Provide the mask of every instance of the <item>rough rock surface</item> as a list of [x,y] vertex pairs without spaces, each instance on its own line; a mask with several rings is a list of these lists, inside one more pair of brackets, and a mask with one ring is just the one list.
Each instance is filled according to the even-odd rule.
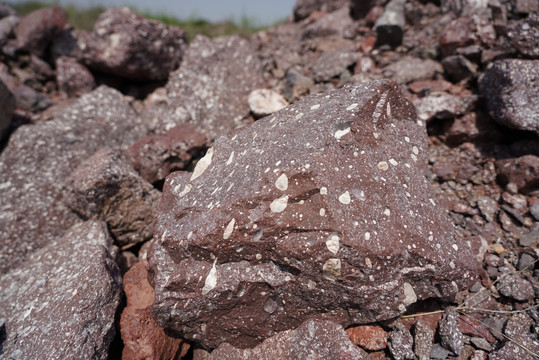
[[3,349],[2,357],[8,359],[107,359],[109,346],[115,335],[114,317],[120,304],[122,292],[121,276],[115,261],[115,250],[105,224],[97,221],[89,221],[72,227],[63,237],[54,240],[45,247],[33,253],[21,267],[15,268],[0,278],[0,312],[5,319],[7,339],[0,345]]
[[527,193],[539,189],[539,156],[531,155],[526,155],[518,158],[499,160],[495,162],[497,175],[498,180],[502,186],[506,186],[509,183],[515,184],[518,190],[522,193]]
[[185,355],[189,348],[189,344],[184,342],[180,339],[172,338],[166,335],[163,330],[155,322],[150,313],[150,307],[154,300],[155,294],[147,279],[146,262],[144,261],[136,264],[123,276],[123,284],[127,300],[127,306],[122,312],[120,325],[122,337],[124,344],[122,355],[123,360],[142,359],[173,359],[180,358]]
[[310,359],[354,359],[361,360],[370,358],[368,354],[353,344],[350,340],[342,327],[334,322],[326,320],[308,320],[296,329],[292,330],[284,331],[264,341],[263,343],[252,349],[237,349],[227,343],[223,344],[211,353],[207,360],[248,360],[252,359],[269,360]]
[[165,179],[173,171],[183,170],[190,164],[193,157],[201,153],[208,146],[208,139],[194,126],[190,124],[183,124],[175,127],[163,134],[144,137],[128,148],[125,153],[128,160],[132,165],[141,175],[145,179],[152,184]]
[[153,130],[158,133],[167,131],[177,125],[185,123],[191,123],[197,126],[212,138],[225,133],[233,129],[246,124],[245,120],[249,112],[247,97],[252,90],[263,87],[260,64],[249,43],[237,36],[231,36],[212,39],[199,35],[191,42],[181,66],[178,70],[172,73],[166,86],[167,96],[163,103],[156,104],[143,113],[143,117],[151,125]]
[[126,7],[111,8],[102,13],[94,25],[94,29],[90,36],[81,39],[83,52],[82,56],[85,63],[89,68],[120,76],[140,80],[164,80],[168,78],[170,72],[177,68],[183,55],[187,41],[184,31],[178,27],[168,26],[158,21],[146,19]]
[[0,141],[5,134],[11,123],[11,119],[15,105],[15,98],[5,84],[0,80]]
[[119,152],[102,149],[97,152],[79,165],[73,172],[66,181],[66,189],[65,200],[69,207],[84,219],[97,218],[106,222],[117,244],[123,247],[143,242],[152,238],[159,201],[161,194],[135,172]]
[[61,200],[63,181],[82,161],[104,146],[112,146],[129,145],[145,133],[146,128],[129,105],[118,91],[103,86],[83,96],[54,120],[19,127],[11,136],[6,147],[0,155],[0,245],[0,272],[4,272],[12,265],[22,260],[27,252],[45,245],[51,238],[59,236],[78,220]]
[[479,81],[479,92],[481,97],[485,100],[488,111],[491,116],[502,125],[523,130],[533,131],[539,135],[539,60],[531,60],[510,59],[497,61],[490,66]]
[[389,334],[379,326],[371,325],[364,325],[348,328],[346,331],[351,340],[354,344],[358,345],[367,350],[383,350],[387,345]]
[[93,76],[89,70],[83,65],[77,62],[74,58],[64,57],[60,57],[55,60],[58,86],[60,91],[70,97],[79,96],[85,93],[90,92],[95,88],[95,81]]
[[17,40],[17,48],[23,50],[29,51],[41,56],[43,56],[47,46],[58,33],[63,29],[66,24],[67,16],[66,12],[61,8],[57,6],[36,10],[21,19],[15,29],[15,33]]
[[323,0],[298,0],[294,6],[293,12],[295,21],[298,21],[306,18],[315,11],[332,12],[346,6],[350,4],[350,0],[329,0],[331,1]]
[[244,129],[217,139],[214,145],[198,163],[193,173],[176,173],[169,176],[165,184],[154,241],[148,256],[150,278],[157,294],[152,313],[160,325],[189,339],[200,341],[204,347],[214,347],[224,341],[242,347],[253,346],[276,332],[296,327],[310,317],[328,317],[344,325],[369,322],[395,317],[419,299],[451,295],[475,279],[478,266],[467,245],[456,237],[445,215],[441,213],[425,177],[426,155],[424,123],[418,119],[412,105],[403,98],[395,82],[379,81],[344,88],[322,95],[313,95]]

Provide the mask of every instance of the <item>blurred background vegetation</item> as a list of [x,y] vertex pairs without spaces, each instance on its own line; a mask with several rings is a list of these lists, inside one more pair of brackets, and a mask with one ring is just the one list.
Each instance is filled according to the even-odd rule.
[[[254,33],[267,27],[257,26],[253,20],[246,16],[242,16],[239,21],[225,21],[212,23],[199,17],[192,17],[185,19],[178,19],[165,14],[144,12],[139,11],[138,9],[132,8],[133,10],[146,18],[158,20],[166,24],[179,27],[185,30],[189,40],[193,39],[195,35],[200,34],[212,37],[236,34],[247,38]],[[106,8],[101,6],[83,7],[70,5],[66,6],[62,6],[66,12],[68,17],[68,23],[77,29],[91,31],[95,22],[99,16]],[[13,3],[8,1],[9,5],[20,15],[23,16],[35,10],[45,7],[56,5],[58,4],[54,2],[34,1],[29,1]]]

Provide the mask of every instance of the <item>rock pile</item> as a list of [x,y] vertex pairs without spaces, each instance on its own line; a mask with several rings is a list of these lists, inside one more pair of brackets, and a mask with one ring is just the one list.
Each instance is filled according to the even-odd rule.
[[56,5],[19,17],[9,6],[0,2],[0,358],[189,359],[448,359],[533,359],[538,356],[539,234],[539,39],[539,5],[538,1],[298,0],[288,21],[244,39],[236,36],[186,38],[183,30],[144,18],[124,7],[104,11],[90,33],[68,26],[65,11]]

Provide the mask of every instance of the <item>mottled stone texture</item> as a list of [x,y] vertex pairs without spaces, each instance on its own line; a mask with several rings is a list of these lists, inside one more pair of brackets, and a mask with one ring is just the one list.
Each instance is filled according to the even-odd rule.
[[505,186],[509,183],[514,183],[517,187],[519,192],[526,194],[536,190],[539,188],[539,157],[534,155],[525,155],[518,158],[499,160],[495,162],[498,182],[503,186]]
[[0,272],[5,272],[9,267],[23,259],[26,253],[43,246],[52,238],[60,235],[74,223],[80,221],[67,207],[62,200],[62,189],[64,181],[80,163],[104,146],[118,146],[129,145],[145,133],[146,129],[134,111],[119,92],[103,86],[84,96],[54,120],[19,127],[11,136],[6,147],[0,155],[0,230]]
[[66,201],[69,207],[84,219],[96,217],[106,222],[117,244],[121,246],[131,245],[146,241],[152,238],[159,200],[161,195],[159,191],[153,188],[151,184],[144,180],[127,162],[119,152],[104,149],[99,151],[79,165],[66,181]]
[[167,98],[163,103],[156,104],[148,109],[142,116],[150,124],[155,132],[164,132],[179,124],[191,123],[197,126],[212,138],[222,135],[230,130],[246,124],[245,118],[250,114],[247,99],[250,91],[264,86],[261,74],[261,66],[253,50],[247,41],[237,36],[230,36],[211,39],[199,35],[191,43],[186,52],[185,57],[179,69],[171,74],[169,81],[166,86]]
[[238,349],[226,343],[214,350],[208,358],[208,360],[248,360],[252,359],[267,360],[312,359],[346,359],[355,360],[370,359],[369,355],[364,351],[354,345],[350,340],[341,326],[331,321],[325,320],[309,320],[296,329],[282,332],[268,339],[258,346],[253,349]]
[[0,278],[0,312],[5,319],[7,336],[3,346],[2,358],[13,359],[107,359],[109,346],[115,335],[114,318],[120,302],[122,291],[121,277],[114,258],[115,250],[105,224],[97,221],[91,221],[74,226],[61,238],[55,239],[46,246],[32,254],[22,266],[14,269]]
[[47,46],[58,33],[63,29],[66,24],[67,18],[66,12],[61,8],[57,6],[45,8],[34,11],[22,18],[15,29],[15,33],[17,40],[17,48],[35,53],[40,56],[43,56]]
[[539,60],[531,60],[509,59],[497,61],[489,67],[479,81],[479,90],[480,96],[484,99],[489,114],[499,123],[506,126],[523,130],[533,131],[539,135]]
[[55,63],[56,67],[56,71],[57,81],[60,92],[70,97],[79,96],[85,93],[92,91],[95,86],[95,81],[93,76],[89,70],[83,65],[79,63],[73,58],[65,57],[63,56],[56,59]]
[[155,322],[150,313],[150,307],[154,300],[155,294],[147,279],[146,261],[135,264],[124,276],[123,284],[127,299],[127,307],[123,310],[120,323],[122,338],[124,345],[122,356],[122,360],[141,359],[139,360],[160,359],[178,359],[185,355],[189,348],[189,344],[184,342],[180,339],[172,338],[166,335],[163,330]]
[[186,46],[187,39],[183,30],[173,26],[166,25],[158,21],[146,19],[126,7],[111,8],[102,13],[94,25],[94,29],[90,36],[80,39],[84,62],[93,69],[120,76],[138,80],[164,80],[168,78],[169,73],[179,65]]
[[417,118],[414,107],[403,98],[396,83],[388,80],[346,87],[323,95],[313,95],[245,128],[217,139],[214,145],[198,163],[193,173],[173,173],[166,180],[153,244],[148,255],[150,280],[157,294],[152,313],[160,325],[189,339],[200,341],[204,347],[215,347],[223,341],[242,348],[252,346],[280,331],[297,327],[307,319],[317,317],[330,318],[345,326],[355,323],[368,323],[397,316],[418,299],[449,295],[471,284],[479,267],[466,244],[458,239],[436,200],[425,175],[427,161],[425,124]]
[[11,119],[15,105],[15,98],[6,85],[0,80],[0,141],[6,133],[11,123]]

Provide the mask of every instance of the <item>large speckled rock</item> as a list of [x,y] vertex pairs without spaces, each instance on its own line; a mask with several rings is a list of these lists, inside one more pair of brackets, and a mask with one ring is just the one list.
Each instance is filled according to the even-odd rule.
[[133,245],[151,239],[161,193],[155,189],[136,172],[119,152],[110,150],[102,149],[86,160],[72,173],[66,181],[66,201],[69,207],[84,219],[97,218],[106,222],[117,244],[121,246]]
[[0,312],[5,319],[6,338],[2,345],[2,359],[107,359],[109,347],[115,335],[114,318],[120,303],[122,291],[121,276],[115,261],[115,250],[105,224],[97,221],[91,221],[74,226],[61,238],[53,240],[45,247],[32,254],[22,266],[14,269],[0,278]]
[[80,221],[62,200],[62,190],[64,181],[73,170],[84,160],[104,146],[120,146],[129,145],[145,133],[146,128],[134,111],[118,91],[103,86],[84,96],[54,120],[19,127],[11,136],[8,143],[0,156],[0,230],[0,273],[22,260],[28,252],[43,246],[51,239],[60,235],[73,224]]
[[166,80],[171,71],[177,68],[183,55],[187,41],[184,31],[177,27],[166,25],[158,21],[146,19],[126,7],[111,8],[102,13],[96,22],[92,33],[87,37],[81,37],[79,45],[82,49],[82,57],[86,65],[93,69],[120,76],[138,80]]
[[441,209],[425,176],[427,161],[425,124],[418,119],[412,104],[403,98],[396,83],[387,80],[346,87],[326,94],[314,95],[238,131],[219,138],[198,163],[193,173],[173,173],[166,180],[153,243],[148,256],[150,280],[156,291],[153,314],[159,325],[188,339],[199,341],[204,347],[213,348],[224,341],[241,348],[253,346],[277,332],[297,327],[309,318],[329,318],[345,326],[355,323],[367,323],[398,316],[412,303],[429,297],[448,296],[471,284],[479,268],[467,245],[459,240]]
[[531,131],[539,135],[539,60],[531,60],[510,59],[497,61],[489,66],[484,74],[479,80],[479,91],[480,95],[485,101],[488,112],[497,122],[508,127]]
[[151,126],[156,133],[163,133],[180,124],[191,123],[197,126],[207,134],[210,138],[214,138],[247,123],[246,119],[249,113],[248,96],[251,91],[257,88],[263,87],[260,63],[253,50],[247,41],[237,36],[229,36],[212,39],[199,35],[191,43],[186,52],[185,57],[179,69],[171,74],[169,81],[166,86],[167,96],[165,101],[150,107],[142,116]]
[[252,359],[267,360],[312,359],[353,359],[357,360],[366,359],[370,359],[370,356],[363,350],[353,344],[344,330],[340,325],[328,320],[309,320],[294,330],[290,330],[282,332],[268,339],[253,349],[241,349],[235,348],[229,344],[225,343],[212,352],[207,360],[248,360]]

